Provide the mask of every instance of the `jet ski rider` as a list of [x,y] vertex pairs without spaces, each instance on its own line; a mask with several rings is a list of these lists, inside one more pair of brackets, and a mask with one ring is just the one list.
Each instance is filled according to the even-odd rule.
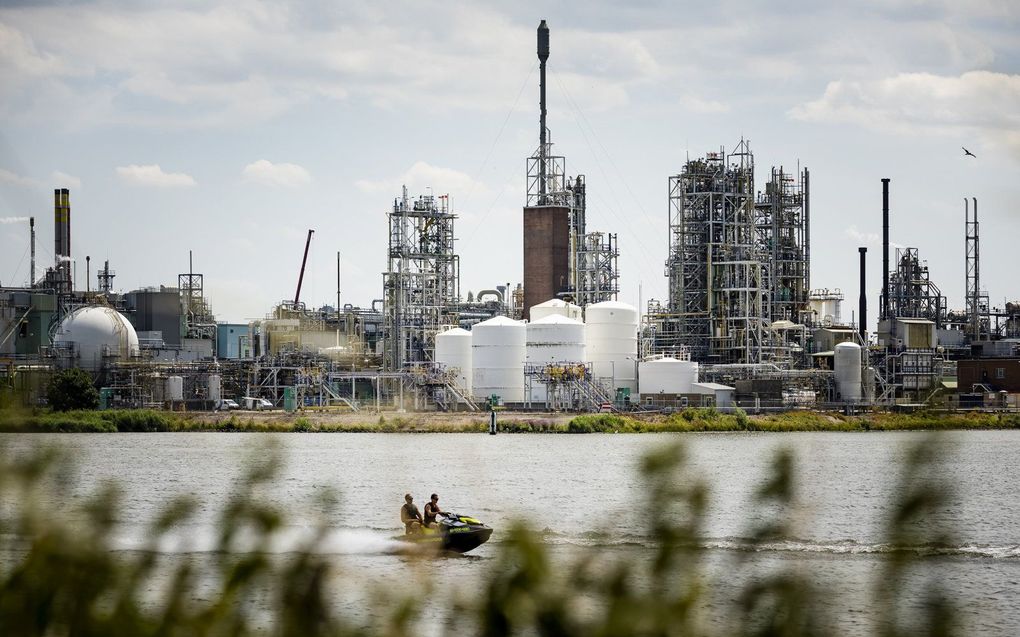
[[414,535],[419,533],[422,525],[423,519],[416,505],[413,504],[413,497],[409,494],[404,494],[405,504],[401,507],[400,514],[401,521],[405,526],[405,535]]
[[439,496],[434,492],[430,497],[430,502],[425,504],[424,511],[424,519],[423,523],[425,528],[430,528],[435,524],[437,515],[446,513],[440,509],[438,504]]

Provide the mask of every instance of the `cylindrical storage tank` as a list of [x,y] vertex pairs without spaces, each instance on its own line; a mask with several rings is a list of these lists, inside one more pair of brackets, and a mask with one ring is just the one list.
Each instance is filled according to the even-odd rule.
[[638,362],[638,373],[639,392],[640,396],[650,396],[662,394],[686,394],[693,393],[693,384],[698,382],[699,367],[697,362],[668,357]]
[[454,373],[458,387],[466,392],[466,396],[472,396],[472,333],[462,328],[454,328],[437,334],[435,342],[435,361],[445,367],[447,371]]
[[125,360],[139,354],[139,343],[135,329],[124,316],[112,308],[103,306],[90,306],[77,309],[65,316],[58,327],[53,339],[54,346],[59,349],[65,349],[73,354],[72,362],[81,368],[91,371],[99,371],[103,366],[104,362],[114,360]]
[[[549,314],[544,317],[527,324],[526,361],[529,365],[539,365],[561,363],[585,363],[585,330],[583,322],[557,314]],[[532,384],[530,401],[544,403],[547,395],[545,386],[536,380]]]
[[862,382],[862,349],[857,343],[845,342],[836,345],[834,353],[834,368],[836,384],[840,401],[860,401],[863,395]]
[[504,403],[524,403],[524,379],[523,370],[526,353],[526,324],[502,316],[498,316],[475,325],[471,333],[472,394],[483,400],[494,394],[500,397]]
[[638,315],[637,309],[628,304],[614,301],[605,301],[587,306],[585,313],[586,339],[586,354],[593,367],[592,374],[598,379],[617,388],[627,388],[633,395],[638,391],[636,374]]
[[171,401],[183,401],[184,395],[184,388],[183,377],[179,376],[170,376],[166,378],[165,391],[165,399]]
[[207,378],[207,392],[208,400],[214,403],[214,407],[218,404],[222,396],[222,377],[218,374],[210,374]]
[[578,321],[582,321],[582,307],[559,299],[551,299],[530,308],[530,319],[532,323],[551,315],[558,315]]

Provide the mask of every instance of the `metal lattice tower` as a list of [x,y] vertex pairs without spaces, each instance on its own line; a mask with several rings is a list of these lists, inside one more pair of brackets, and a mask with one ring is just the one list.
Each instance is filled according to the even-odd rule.
[[770,306],[767,270],[758,246],[754,200],[754,161],[748,142],[742,139],[732,153],[709,153],[706,157],[687,161],[681,173],[669,178],[669,221],[670,251],[666,266],[670,293],[668,311],[672,325],[660,331],[670,333],[667,349],[686,346],[695,360],[743,363],[761,362],[765,355]]
[[189,251],[189,273],[178,274],[178,286],[181,296],[181,301],[186,322],[186,337],[191,338],[214,338],[216,330],[215,319],[207,301],[204,297],[204,274],[193,272],[193,263],[191,251]]
[[396,199],[388,218],[389,237],[387,270],[384,274],[384,365],[387,370],[398,371],[411,364],[434,361],[435,337],[444,325],[457,325],[457,306],[460,300],[459,281],[459,258],[454,251],[454,215],[448,209],[448,196],[422,195],[411,201],[404,186],[401,198]]
[[977,214],[977,200],[973,197],[973,216],[971,214],[968,200],[965,197],[965,227],[966,231],[965,248],[966,300],[967,333],[973,341],[987,339],[989,335],[990,321],[989,300],[987,292],[983,292],[980,287],[979,224]]
[[617,300],[619,289],[619,275],[618,262],[619,252],[616,233],[593,232],[584,235],[577,257],[578,282],[575,291],[575,303],[582,306],[608,300]]
[[935,323],[937,330],[946,324],[946,300],[937,285],[930,280],[927,263],[919,258],[917,248],[896,248],[895,259],[895,269],[889,275],[888,317],[893,318],[913,318],[926,319]]
[[782,167],[773,167],[770,179],[755,204],[756,224],[760,251],[768,257],[765,262],[771,303],[770,316],[771,321],[786,320],[796,323],[804,323],[809,320],[808,296],[810,291],[809,212],[809,173],[805,168],[798,178],[784,171]]

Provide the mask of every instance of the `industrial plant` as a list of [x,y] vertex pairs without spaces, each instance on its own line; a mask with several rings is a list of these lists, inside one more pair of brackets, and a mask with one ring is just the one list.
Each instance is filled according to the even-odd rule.
[[[545,411],[667,411],[706,406],[753,411],[805,408],[845,410],[922,406],[957,408],[1016,407],[1020,388],[1020,301],[993,309],[980,281],[978,201],[963,200],[966,296],[963,310],[952,310],[916,247],[889,247],[891,180],[876,183],[875,214],[883,219],[882,281],[872,330],[865,282],[868,248],[859,247],[860,291],[854,321],[846,321],[843,292],[811,281],[811,194],[809,169],[799,165],[758,168],[748,139],[683,161],[675,174],[665,176],[668,238],[662,254],[669,298],[649,300],[639,308],[619,301],[619,260],[626,252],[616,233],[587,227],[585,174],[568,172],[565,155],[556,154],[547,120],[546,67],[550,57],[550,32],[544,20],[537,29],[540,115],[537,148],[526,157],[523,210],[523,269],[475,294],[462,294],[454,209],[447,194],[395,192],[387,213],[387,235],[375,238],[385,257],[378,298],[362,305],[341,302],[341,255],[337,253],[337,304],[311,308],[300,298],[309,247],[315,236],[309,228],[295,293],[270,308],[262,319],[242,324],[218,323],[191,254],[173,284],[117,292],[110,261],[95,265],[72,252],[72,196],[67,188],[54,190],[54,263],[36,272],[35,217],[28,221],[32,262],[26,285],[0,288],[0,382],[30,405],[45,405],[48,379],[61,368],[80,367],[94,378],[102,408],[343,410],[472,411],[498,408]],[[75,289],[71,263],[85,266],[85,290]]]

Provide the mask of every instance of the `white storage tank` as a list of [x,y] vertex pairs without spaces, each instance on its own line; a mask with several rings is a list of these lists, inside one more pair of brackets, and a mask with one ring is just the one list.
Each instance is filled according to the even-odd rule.
[[472,333],[464,329],[458,327],[439,333],[435,340],[435,362],[445,366],[448,371],[456,374],[456,381],[459,388],[465,391],[467,396],[472,396]]
[[220,374],[210,374],[207,378],[207,393],[208,399],[214,403],[214,407],[218,404],[221,399],[222,393],[222,380]]
[[504,403],[524,403],[524,378],[523,371],[526,352],[526,328],[524,323],[502,316],[498,316],[475,325],[471,332],[472,393],[478,398],[483,400],[494,394],[499,396]]
[[605,301],[587,306],[585,313],[586,343],[586,357],[592,364],[592,374],[598,379],[615,388],[628,388],[633,395],[638,392],[636,373],[638,316],[637,309],[628,304],[614,301]]
[[[540,319],[535,320],[527,325],[526,362],[530,365],[541,365],[553,363],[585,363],[585,325],[581,322],[559,314],[550,314]],[[545,403],[546,399],[546,387],[536,379],[531,385],[531,402]]]
[[124,360],[139,355],[139,344],[136,331],[129,321],[121,314],[112,308],[103,306],[91,306],[78,308],[64,317],[57,329],[53,339],[54,346],[70,355],[72,364],[90,371],[97,371],[101,369],[105,361]]
[[834,370],[837,389],[840,401],[860,401],[863,395],[862,382],[862,349],[858,344],[850,342],[844,342],[836,345],[834,352]]
[[548,316],[557,315],[572,319],[578,321],[582,321],[582,307],[559,299],[551,299],[547,301],[531,307],[530,310],[530,321],[535,322]]
[[640,361],[638,368],[639,393],[642,397],[663,394],[687,394],[694,393],[691,386],[698,381],[699,366],[697,362],[669,357]]
[[165,395],[166,400],[173,401],[183,401],[184,395],[183,387],[184,385],[182,376],[170,376],[166,378]]

